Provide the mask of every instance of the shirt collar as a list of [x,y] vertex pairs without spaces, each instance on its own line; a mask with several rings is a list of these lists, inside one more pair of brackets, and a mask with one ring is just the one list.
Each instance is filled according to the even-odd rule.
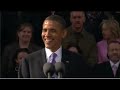
[[118,69],[118,67],[120,63],[120,59],[115,65],[110,59],[111,68],[114,64]]
[[[46,56],[47,62],[49,60],[49,56],[53,53],[50,49],[46,48],[45,49]],[[53,52],[57,54],[57,57],[62,57],[62,46],[60,46],[60,47],[57,51]]]

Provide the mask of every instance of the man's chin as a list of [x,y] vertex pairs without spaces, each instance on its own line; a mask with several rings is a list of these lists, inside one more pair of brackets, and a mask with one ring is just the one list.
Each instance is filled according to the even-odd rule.
[[47,45],[45,45],[46,48],[51,49],[51,46]]
[[30,42],[30,40],[26,39],[27,40],[22,40],[25,42]]

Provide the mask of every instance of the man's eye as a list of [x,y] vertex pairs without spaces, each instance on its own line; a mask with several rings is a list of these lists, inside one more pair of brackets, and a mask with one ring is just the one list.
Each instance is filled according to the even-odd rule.
[[76,19],[78,17],[74,16],[73,19]]
[[46,29],[42,29],[42,32],[46,32],[47,30]]
[[24,33],[27,31],[22,31]]
[[54,29],[52,29],[51,32],[56,32],[56,30]]

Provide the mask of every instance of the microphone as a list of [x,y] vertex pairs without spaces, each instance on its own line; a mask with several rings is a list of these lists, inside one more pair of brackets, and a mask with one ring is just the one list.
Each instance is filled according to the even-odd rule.
[[60,62],[56,62],[55,65],[56,74],[58,75],[58,78],[62,78],[65,72],[65,67],[64,63]]
[[55,69],[54,65],[51,63],[45,63],[43,67],[43,71],[45,75],[49,78],[51,78],[54,73]]

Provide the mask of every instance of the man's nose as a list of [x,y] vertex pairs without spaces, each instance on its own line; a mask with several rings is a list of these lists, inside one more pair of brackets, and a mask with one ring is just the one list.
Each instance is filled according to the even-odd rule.
[[45,34],[45,36],[50,36],[50,31],[47,31]]
[[23,33],[26,35],[27,35],[30,33],[28,32]]
[[113,50],[113,53],[116,54],[117,52],[117,50]]
[[77,18],[74,20],[77,22],[80,20]]

